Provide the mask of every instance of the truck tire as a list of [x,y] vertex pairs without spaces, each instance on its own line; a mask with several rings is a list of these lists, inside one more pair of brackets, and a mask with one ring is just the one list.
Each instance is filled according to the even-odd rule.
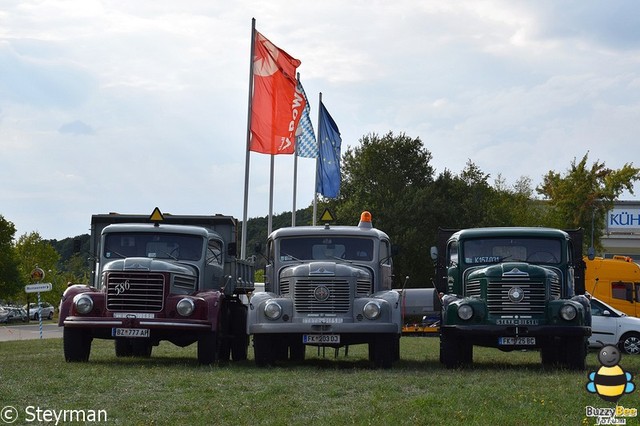
[[202,365],[209,365],[215,362],[217,354],[217,338],[216,333],[212,331],[209,331],[200,335],[197,342],[197,355],[198,363]]
[[254,334],[253,336],[254,356],[255,362],[258,367],[265,367],[273,364],[275,360],[274,352],[273,347],[274,340],[272,335],[268,334]]
[[68,362],[86,362],[89,358],[91,347],[92,338],[90,332],[87,330],[79,328],[74,328],[64,327],[63,332],[63,343],[65,359]]
[[397,335],[394,339],[394,345],[393,349],[394,353],[394,361],[399,361],[400,359],[400,335]]
[[232,320],[231,327],[233,334],[231,345],[231,356],[234,361],[243,361],[247,359],[248,352],[249,336],[247,333],[247,307],[240,304],[236,304],[232,309]]
[[581,337],[568,337],[565,342],[564,347],[564,363],[569,370],[584,370],[586,367],[587,343],[587,338],[579,336]]
[[472,365],[473,361],[473,345],[450,337],[441,336],[440,345],[440,362],[445,365],[445,367],[449,369],[458,368],[467,365]]
[[620,340],[619,345],[620,350],[627,354],[632,355],[640,355],[640,333],[630,332],[625,334],[624,334]]
[[374,368],[389,369],[391,368],[395,355],[395,349],[394,342],[398,337],[394,334],[384,334],[375,336],[374,344],[369,346],[369,359],[373,358],[373,364]]

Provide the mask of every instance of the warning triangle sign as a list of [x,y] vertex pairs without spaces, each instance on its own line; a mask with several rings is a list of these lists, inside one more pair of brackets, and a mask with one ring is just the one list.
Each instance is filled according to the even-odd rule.
[[149,221],[154,222],[160,222],[164,221],[164,217],[158,207],[155,207],[149,218]]
[[335,217],[334,216],[328,208],[326,208],[322,214],[320,218],[320,221],[326,223],[335,221]]

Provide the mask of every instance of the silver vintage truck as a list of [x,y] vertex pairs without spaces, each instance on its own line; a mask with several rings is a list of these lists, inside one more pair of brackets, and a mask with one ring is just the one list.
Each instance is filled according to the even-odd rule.
[[392,248],[388,235],[372,226],[370,212],[363,212],[358,226],[304,226],[278,229],[268,237],[266,249],[265,291],[254,293],[250,300],[248,318],[248,332],[252,335],[256,362],[260,367],[280,361],[304,359],[306,346],[316,346],[336,348],[357,344],[368,344],[370,362],[377,368],[390,368],[395,360],[399,359],[399,343],[402,327],[402,302],[400,293],[392,288]]

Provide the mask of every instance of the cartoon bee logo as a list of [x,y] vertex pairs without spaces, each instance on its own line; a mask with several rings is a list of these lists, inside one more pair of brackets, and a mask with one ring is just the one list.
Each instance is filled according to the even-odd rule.
[[587,391],[591,393],[596,393],[605,401],[617,403],[623,394],[633,392],[635,388],[632,378],[632,374],[623,370],[618,364],[621,359],[621,354],[618,348],[612,345],[606,345],[600,351],[598,355],[598,359],[602,366],[595,372],[590,372],[588,375],[589,381],[586,386]]

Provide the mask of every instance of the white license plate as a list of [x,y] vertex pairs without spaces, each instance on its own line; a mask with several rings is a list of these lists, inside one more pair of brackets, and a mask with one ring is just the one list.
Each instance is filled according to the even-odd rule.
[[498,345],[519,345],[528,346],[536,344],[536,337],[498,337]]
[[303,334],[303,344],[340,344],[340,335],[328,334]]
[[123,328],[112,328],[112,336],[115,337],[140,338],[146,338],[150,337],[150,329]]

